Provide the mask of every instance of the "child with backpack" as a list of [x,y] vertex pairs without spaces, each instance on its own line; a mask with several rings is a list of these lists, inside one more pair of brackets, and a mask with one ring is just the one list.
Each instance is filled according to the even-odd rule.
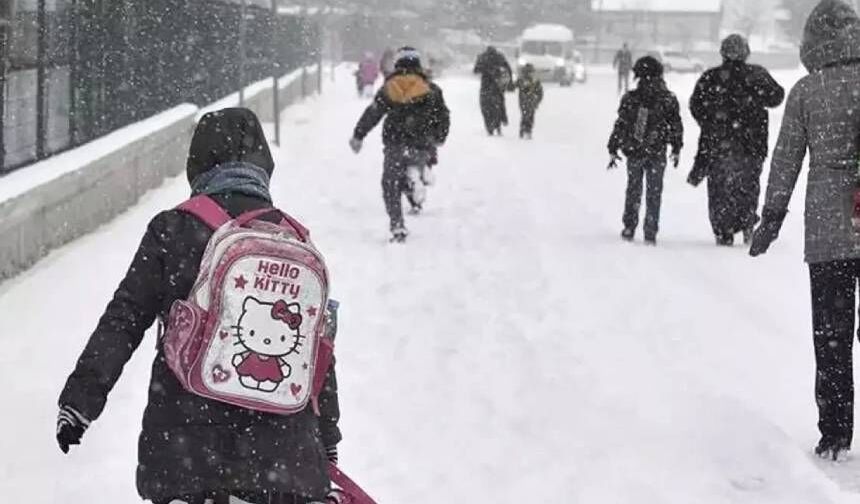
[[514,85],[519,89],[519,102],[521,114],[520,138],[527,139],[531,139],[534,125],[536,111],[543,99],[544,94],[542,83],[535,76],[535,67],[531,64],[526,64],[523,68],[520,76]]
[[192,138],[186,170],[193,197],[177,208],[159,213],[150,223],[130,267],[89,340],[60,396],[56,438],[63,453],[79,443],[88,426],[103,413],[109,393],[147,330],[157,319],[162,322],[139,442],[137,489],[140,496],[157,504],[174,502],[226,504],[231,495],[255,504],[274,503],[307,504],[326,501],[331,492],[330,478],[337,460],[339,405],[332,356],[337,304],[329,300],[324,259],[314,247],[304,226],[274,207],[268,185],[275,166],[257,117],[248,109],[226,109],[203,116]]
[[664,71],[662,64],[655,58],[647,56],[636,61],[633,71],[638,84],[636,89],[625,94],[621,101],[617,120],[608,145],[610,156],[610,168],[616,168],[620,150],[627,159],[628,183],[627,187],[622,236],[625,241],[632,241],[638,226],[644,180],[647,184],[646,201],[647,210],[644,226],[644,237],[646,244],[655,245],[658,233],[664,174],[667,163],[667,146],[671,148],[672,165],[677,168],[683,143],[683,128],[678,100],[667,88],[663,77]]

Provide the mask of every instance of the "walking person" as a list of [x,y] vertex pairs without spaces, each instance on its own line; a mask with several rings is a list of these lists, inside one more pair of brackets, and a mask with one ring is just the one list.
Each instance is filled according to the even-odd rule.
[[410,47],[404,47],[398,53],[394,73],[388,78],[370,106],[366,109],[355,128],[350,144],[354,152],[359,153],[363,145],[364,138],[385,118],[382,135],[385,155],[382,180],[383,198],[389,218],[392,242],[404,242],[408,235],[402,207],[402,198],[405,193],[416,211],[420,210],[423,200],[419,193],[424,187],[416,187],[421,181],[421,174],[410,173],[410,168],[425,169],[436,162],[437,148],[446,142],[450,125],[450,114],[445,102],[442,90],[424,74],[419,52]]
[[519,102],[521,115],[520,138],[531,140],[534,126],[536,112],[543,99],[544,93],[542,83],[535,77],[535,67],[531,64],[527,64],[522,68],[522,73],[515,85],[519,90]]
[[750,251],[753,256],[763,255],[778,237],[808,149],[810,156],[805,212],[805,260],[809,264],[812,304],[813,340],[817,366],[815,392],[819,415],[818,427],[821,437],[814,453],[825,459],[843,460],[851,448],[854,428],[854,391],[852,355],[857,315],[857,288],[860,277],[860,233],[851,220],[857,217],[854,205],[858,192],[858,161],[860,126],[860,96],[857,92],[857,84],[860,80],[860,20],[852,7],[841,0],[823,0],[813,11],[806,23],[800,57],[809,74],[798,82],[790,92],[778,141],[773,156],[761,222],[754,235]]
[[625,42],[620,50],[616,54],[613,61],[613,68],[617,70],[618,82],[618,94],[629,92],[630,76],[633,66],[633,58],[632,53],[627,42]]
[[[256,504],[276,502],[307,504],[324,501],[329,491],[328,461],[337,461],[337,445],[341,438],[335,371],[331,367],[316,404],[291,415],[277,415],[208,398],[188,391],[175,373],[166,336],[157,340],[157,352],[152,368],[149,395],[138,446],[137,489],[141,498],[160,504],[182,501],[188,504],[203,504],[207,499],[226,504],[231,495]],[[155,319],[169,320],[175,301],[188,299],[200,271],[202,258],[215,231],[191,207],[163,211],[150,222],[127,273],[104,312],[60,395],[56,439],[63,453],[81,442],[87,427],[103,413],[110,392]],[[274,211],[269,184],[275,166],[258,119],[248,109],[226,109],[203,116],[192,138],[186,170],[195,200],[205,199],[213,212],[230,219],[257,211],[270,216]],[[276,304],[269,308],[251,322],[239,320],[237,327],[253,323],[269,329],[282,330],[283,323],[274,319]],[[213,378],[221,383],[237,373],[219,366],[213,369]],[[245,281],[235,287],[258,295],[250,283]],[[301,317],[287,312],[290,306],[283,302],[285,316]],[[273,373],[284,378],[276,363]]]
[[735,34],[726,38],[721,46],[722,65],[707,71],[699,79],[690,102],[690,111],[702,130],[694,167],[687,181],[696,187],[707,177],[708,182],[709,216],[716,243],[720,246],[733,246],[736,233],[743,233],[745,243],[749,243],[752,231],[759,219],[758,210],[762,169],[768,153],[769,119],[768,109],[781,105],[785,95],[784,90],[763,67],[746,63],[751,51],[745,38]]
[[486,130],[490,136],[497,135],[501,136],[503,126],[507,126],[508,120],[505,96],[505,92],[513,89],[513,74],[511,68],[504,55],[491,45],[487,50],[478,57],[473,73],[481,75],[480,104]]
[[367,96],[367,89],[370,88],[370,95],[373,96],[373,88],[380,74],[380,69],[376,59],[372,52],[366,52],[355,73],[358,94],[360,98]]
[[615,167],[620,158],[619,151],[627,158],[628,183],[626,193],[622,238],[627,241],[633,241],[639,222],[644,180],[646,187],[646,216],[644,226],[644,239],[647,244],[656,245],[662,200],[663,181],[667,160],[667,148],[671,148],[671,158],[673,165],[677,168],[683,143],[683,126],[680,114],[680,106],[675,95],[669,91],[664,80],[664,69],[662,64],[650,55],[637,60],[633,71],[638,84],[636,89],[625,94],[621,101],[617,120],[608,145],[611,160],[610,167]]

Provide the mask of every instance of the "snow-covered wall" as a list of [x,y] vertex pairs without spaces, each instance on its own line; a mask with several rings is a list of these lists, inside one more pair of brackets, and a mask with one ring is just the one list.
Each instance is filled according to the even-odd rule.
[[[203,112],[238,105],[238,92],[202,109],[190,104],[182,105],[114,132],[78,148],[56,156],[11,174],[0,180],[0,281],[9,278],[33,265],[51,250],[95,229],[136,203],[143,194],[161,184],[164,179],[178,175],[184,170],[188,147],[196,122]],[[294,72],[279,79],[279,106],[284,108],[319,90],[317,68],[313,67]],[[245,106],[255,111],[265,123],[274,121],[272,79],[250,85],[245,91]]]

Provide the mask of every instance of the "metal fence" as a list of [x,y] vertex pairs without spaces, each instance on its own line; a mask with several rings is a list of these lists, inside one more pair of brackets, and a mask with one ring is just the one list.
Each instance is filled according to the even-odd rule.
[[0,175],[66,149],[81,144],[183,102],[206,105],[250,83],[318,60],[320,41],[319,27],[308,17],[275,14],[267,0],[0,0]]

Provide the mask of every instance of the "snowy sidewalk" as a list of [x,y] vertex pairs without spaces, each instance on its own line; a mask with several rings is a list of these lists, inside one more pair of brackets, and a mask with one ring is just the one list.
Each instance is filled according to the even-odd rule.
[[[515,126],[501,139],[484,135],[477,106],[477,81],[455,77],[441,81],[454,116],[451,141],[441,152],[437,186],[432,189],[426,215],[408,222],[413,234],[406,246],[390,245],[380,193],[381,149],[376,132],[361,155],[355,158],[345,145],[366,102],[355,97],[349,74],[341,74],[336,89],[285,112],[284,144],[273,184],[276,201],[307,224],[331,264],[334,294],[342,303],[339,368],[345,440],[341,448],[342,462],[382,503],[494,502],[635,503],[850,503],[807,455],[816,439],[812,356],[798,208],[770,256],[754,262],[741,250],[716,250],[711,244],[704,191],[685,186],[686,169],[668,173],[660,248],[623,244],[618,238],[625,175],[606,172],[605,144],[617,105],[611,76],[597,76],[587,85],[564,90],[549,85],[532,143],[514,139]],[[35,269],[0,287],[0,329],[7,335],[0,363],[4,406],[0,495],[11,502],[136,502],[133,482],[137,437],[155,339],[150,334],[112,395],[106,411],[69,458],[61,456],[53,441],[56,396],[80,349],[122,274],[150,216],[187,196],[182,178],[169,182],[115,222],[51,255]],[[684,103],[693,87],[692,77],[679,77],[670,83]],[[684,167],[692,162],[696,132],[688,115]],[[519,116],[511,99],[512,121]]]

